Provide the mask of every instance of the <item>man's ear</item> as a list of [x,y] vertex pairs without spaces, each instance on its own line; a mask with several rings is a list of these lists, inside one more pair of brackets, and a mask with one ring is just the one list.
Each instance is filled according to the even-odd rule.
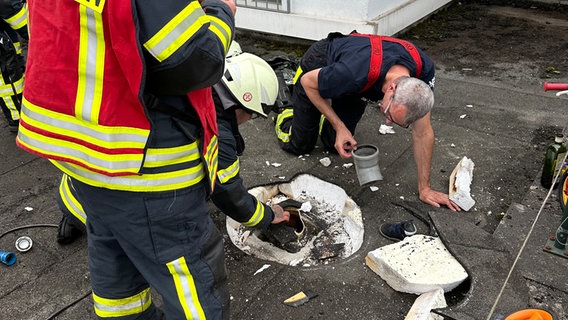
[[388,90],[392,90],[394,92],[396,88],[397,84],[393,82],[390,83],[388,89]]

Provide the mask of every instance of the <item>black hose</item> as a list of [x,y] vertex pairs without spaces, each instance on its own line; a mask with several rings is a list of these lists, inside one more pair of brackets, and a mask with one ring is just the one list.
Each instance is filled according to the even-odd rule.
[[30,225],[26,225],[14,228],[4,232],[5,233],[0,234],[0,239],[9,233],[24,229],[30,228],[41,227],[58,227],[58,225],[54,224],[34,224]]

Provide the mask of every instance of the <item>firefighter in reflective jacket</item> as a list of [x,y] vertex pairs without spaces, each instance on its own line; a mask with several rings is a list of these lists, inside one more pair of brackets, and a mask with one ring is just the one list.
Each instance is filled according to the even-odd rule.
[[430,185],[430,171],[434,139],[434,133],[430,120],[430,111],[434,102],[435,67],[433,61],[417,47],[405,40],[380,35],[360,34],[354,31],[350,34],[330,33],[328,37],[314,43],[304,54],[294,80],[293,99],[293,109],[285,109],[278,115],[275,128],[277,136],[283,150],[298,155],[311,153],[319,137],[327,150],[346,158],[351,157],[351,152],[357,148],[357,142],[353,136],[358,123],[363,116],[368,101],[381,101],[379,108],[386,118],[387,125],[396,124],[406,129],[412,124],[412,136],[414,157],[417,168],[418,191],[420,200],[435,207],[445,206],[454,211],[460,211],[459,207],[449,199],[449,195],[432,189]]
[[0,0],[0,42],[0,106],[7,120],[10,131],[17,132],[22,98],[21,94],[23,89],[25,62],[25,45],[28,39],[27,26],[27,8],[23,1],[15,0]]
[[149,287],[154,288],[163,298],[163,311],[167,319],[229,319],[229,299],[222,238],[208,214],[207,195],[213,188],[217,170],[217,125],[210,86],[218,82],[223,74],[225,56],[234,33],[234,0],[164,1],[77,1],[29,0],[28,4],[30,41],[17,144],[25,150],[48,159],[70,178],[64,180],[76,191],[77,205],[89,216],[86,226],[88,240],[89,266],[95,313],[99,319],[161,319],[162,313],[153,303]]
[[[213,96],[215,103],[217,115],[219,148],[219,161],[216,185],[211,198],[214,204],[224,213],[247,227],[265,228],[271,223],[275,224],[289,220],[289,212],[284,211],[282,207],[276,204],[271,207],[261,202],[248,192],[239,173],[240,167],[239,157],[245,149],[244,141],[237,127],[257,115],[266,118],[265,109],[275,104],[278,93],[278,81],[275,73],[268,63],[259,57],[248,53],[242,53],[238,43],[233,41],[226,62],[226,70],[221,81],[213,86]],[[71,243],[83,233],[86,215],[77,200],[76,191],[68,176],[64,175],[60,185],[59,206],[64,214],[58,228],[58,242],[64,244]]]
[[239,173],[240,169],[239,157],[245,149],[245,143],[237,127],[255,116],[267,117],[265,110],[275,104],[278,93],[278,80],[275,73],[268,63],[259,57],[248,53],[241,53],[240,49],[230,50],[226,65],[226,70],[221,82],[213,86],[219,132],[219,169],[217,175],[217,184],[212,196],[213,203],[224,213],[244,225],[249,227],[266,228],[271,223],[275,224],[289,220],[289,212],[283,211],[283,208],[278,205],[269,206],[261,202],[248,192]]

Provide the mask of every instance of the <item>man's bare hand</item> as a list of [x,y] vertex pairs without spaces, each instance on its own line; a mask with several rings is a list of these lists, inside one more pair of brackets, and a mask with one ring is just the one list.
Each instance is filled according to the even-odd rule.
[[343,158],[348,158],[352,156],[352,151],[357,148],[357,143],[351,134],[349,130],[345,128],[344,130],[340,130],[336,132],[336,140],[334,146],[338,152],[339,155]]
[[270,207],[273,210],[274,214],[274,218],[272,222],[270,223],[274,224],[278,224],[282,222],[288,222],[290,219],[290,214],[288,211],[284,211],[284,210],[280,205],[276,204]]
[[420,192],[420,200],[425,203],[426,203],[435,207],[439,207],[443,205],[447,206],[450,210],[455,211],[461,211],[460,207],[449,199],[449,195],[441,192],[436,191],[430,188],[426,188]]

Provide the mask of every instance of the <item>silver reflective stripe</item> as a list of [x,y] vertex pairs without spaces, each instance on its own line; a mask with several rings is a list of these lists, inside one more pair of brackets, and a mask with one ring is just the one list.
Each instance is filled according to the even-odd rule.
[[109,299],[100,297],[93,293],[94,306],[96,314],[100,317],[105,318],[110,318],[121,317],[140,314],[146,310],[152,304],[150,289],[145,289],[145,290],[133,296],[119,299]]
[[[60,145],[49,143],[49,139],[43,138],[35,139],[31,136],[38,135],[21,126],[19,129],[20,134],[18,136],[19,140],[31,148],[37,150],[49,150],[50,153],[63,154],[68,158],[75,159],[80,162],[87,162],[101,168],[105,168],[111,171],[120,170],[120,171],[127,170],[134,172],[139,172],[140,162],[137,158],[127,160],[124,154],[110,155],[104,155],[113,161],[107,161],[91,156],[88,152],[84,152],[80,150],[89,150],[85,148],[78,148],[72,143],[64,144]],[[94,153],[90,149],[89,152]]]
[[239,171],[240,169],[240,163],[238,157],[235,162],[225,169],[222,169],[218,171],[217,175],[221,183],[225,183],[235,176]]
[[0,88],[0,96],[2,97],[13,96],[14,94],[14,89],[18,94],[22,92],[23,88],[23,77],[19,79],[14,83],[14,87],[13,88],[11,84],[4,84],[4,83],[2,78],[0,74],[0,79],[3,83],[1,84],[3,84]]
[[72,182],[69,176],[64,173],[59,188],[60,195],[65,206],[69,212],[82,222],[86,224],[86,215],[81,205],[75,197],[73,193],[72,188],[74,189]]
[[168,268],[173,278],[181,305],[184,310],[187,319],[205,319],[205,316],[199,300],[193,277],[187,265],[184,256],[171,262],[167,263]]
[[218,18],[211,16],[209,16],[210,20],[210,24],[209,29],[210,30],[217,35],[223,44],[224,47],[226,51],[228,50],[228,46],[231,40],[232,35],[231,34],[231,30],[230,28],[225,22]]
[[95,30],[96,30],[96,22],[94,16],[94,11],[90,9],[87,9],[87,27],[88,31],[87,50],[88,55],[86,59],[85,70],[85,91],[83,99],[78,100],[83,104],[82,114],[82,118],[91,122],[98,119],[91,119],[91,114],[94,92],[93,94],[95,73],[97,62],[96,51],[97,53],[97,38]]
[[192,144],[180,147],[168,148],[149,148],[146,153],[146,156],[144,162],[144,167],[148,168],[152,168],[174,164],[178,164],[184,162],[195,160],[199,158],[199,150],[196,142],[192,143]]
[[[31,124],[40,128],[53,132],[57,132],[64,135],[67,130],[75,138],[87,141],[96,145],[107,148],[123,148],[127,147],[136,148],[143,148],[146,143],[146,130],[139,130],[141,134],[136,134],[116,133],[112,132],[113,128],[93,125],[90,126],[82,121],[78,120],[71,116],[57,113],[50,113],[51,117],[47,116],[35,111],[38,107],[31,105],[24,99],[23,104],[27,107],[22,109],[22,113],[27,117],[26,122],[31,122]],[[50,111],[41,110],[45,112]]]
[[12,29],[17,30],[23,27],[27,24],[27,6],[25,3],[24,5],[20,10],[19,12],[14,15],[10,18],[5,20],[11,27]]
[[102,19],[101,14],[88,7],[81,7],[81,26],[80,49],[78,65],[79,74],[76,104],[76,109],[83,119],[92,123],[97,123],[102,96],[102,81],[104,68],[105,48]]
[[192,168],[171,172],[126,176],[122,176],[112,177],[92,172],[76,165],[65,162],[52,160],[52,163],[61,170],[71,176],[87,184],[99,187],[104,187],[109,189],[139,192],[172,190],[193,185],[202,180],[204,176],[203,164],[201,163]]
[[243,225],[247,226],[254,226],[258,224],[264,217],[265,206],[259,201],[257,199],[256,202],[257,202],[255,211],[252,217]]
[[143,45],[159,62],[163,61],[173,54],[180,47],[185,43],[207,22],[205,13],[204,12],[198,1],[193,1],[170,21]]

